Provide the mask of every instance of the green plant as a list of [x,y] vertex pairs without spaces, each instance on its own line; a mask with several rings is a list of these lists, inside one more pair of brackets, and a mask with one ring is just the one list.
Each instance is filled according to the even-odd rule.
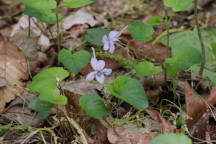
[[109,92],[113,95],[126,102],[130,104],[134,107],[138,109],[143,109],[147,108],[149,104],[148,105],[148,100],[144,89],[142,85],[138,80],[130,78],[126,76],[118,76],[114,81],[113,85],[110,85],[108,88]]
[[54,107],[54,106],[59,104],[64,105],[67,103],[67,98],[64,96],[60,94],[60,82],[64,79],[69,76],[69,73],[65,70],[63,68],[57,67],[52,67],[54,68],[49,68],[42,71],[32,78],[32,83],[28,85],[28,87],[31,91],[40,93],[39,94],[39,95],[32,100],[29,105],[30,108],[34,110],[39,112],[38,114],[42,119],[46,118],[49,114],[50,112],[50,108]]
[[164,133],[166,134],[161,134],[153,138],[150,142],[150,144],[192,144],[191,138],[190,140],[186,135],[185,135],[181,133],[175,133],[177,134],[171,133]]

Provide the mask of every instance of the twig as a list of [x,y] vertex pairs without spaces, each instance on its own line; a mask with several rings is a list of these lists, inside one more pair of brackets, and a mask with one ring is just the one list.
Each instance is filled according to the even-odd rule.
[[28,37],[30,37],[31,29],[31,18],[32,17],[28,16]]
[[198,33],[199,40],[201,45],[202,55],[203,61],[202,61],[199,73],[199,75],[201,78],[204,70],[204,69],[206,61],[205,58],[206,57],[205,54],[205,48],[201,33],[200,27],[198,21],[198,16],[197,12],[198,14],[197,10],[198,4],[197,0],[195,0],[194,3],[194,8],[195,20]]
[[73,118],[69,118],[66,113],[65,110],[60,109],[64,114],[69,123],[76,129],[80,136],[82,143],[83,144],[88,144],[88,142],[86,138],[83,130],[80,126]]

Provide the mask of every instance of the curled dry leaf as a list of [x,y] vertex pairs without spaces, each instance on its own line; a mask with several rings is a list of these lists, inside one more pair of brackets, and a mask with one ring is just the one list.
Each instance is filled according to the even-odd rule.
[[62,25],[63,31],[64,31],[71,28],[73,25],[80,24],[88,24],[92,27],[96,25],[97,24],[99,23],[95,20],[93,14],[92,16],[90,12],[85,9],[87,8],[83,8],[75,12],[73,12],[63,19],[65,20],[62,21]]
[[206,105],[205,103],[199,96],[190,86],[187,81],[185,81],[184,86],[184,90],[186,105],[186,112],[189,117],[190,115],[190,119],[186,120],[188,121],[186,122],[188,127],[189,127],[200,119],[202,115],[206,112]]
[[27,65],[25,57],[22,51],[16,46],[12,44],[6,40],[0,35],[0,76],[5,78],[8,82],[8,83],[6,86],[6,87],[0,89],[0,112],[4,110],[5,104],[9,102],[15,98],[16,96],[20,96],[24,89],[25,85],[25,83],[21,80],[24,80],[28,78]]
[[157,135],[153,134],[145,133],[131,131],[122,127],[117,127],[117,126],[112,128],[110,127],[108,128],[107,137],[108,135],[108,140],[109,140],[111,144],[149,144],[150,140],[155,136]]
[[162,125],[162,133],[171,133],[175,132],[176,128],[173,126],[162,117],[159,112],[158,112],[154,110],[146,110],[147,113],[156,121],[160,122]]

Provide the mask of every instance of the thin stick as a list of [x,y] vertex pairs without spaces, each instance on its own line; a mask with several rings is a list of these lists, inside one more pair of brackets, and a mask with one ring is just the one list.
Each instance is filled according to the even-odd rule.
[[194,4],[194,8],[195,20],[198,33],[199,40],[201,45],[202,55],[203,61],[202,61],[199,73],[199,75],[201,78],[204,70],[204,69],[206,61],[205,58],[206,58],[205,53],[205,48],[201,33],[200,27],[198,21],[198,16],[197,12],[198,14],[197,10],[198,4],[197,0],[195,0]]
[[59,109],[64,113],[64,114],[66,118],[71,125],[72,126],[75,128],[80,136],[80,138],[82,142],[82,144],[88,144],[87,138],[85,136],[84,131],[80,126],[73,118],[69,118],[67,115],[66,111],[64,110]]
[[28,16],[28,37],[30,37],[31,29],[31,18],[32,17]]
[[57,28],[57,54],[60,50],[60,37],[59,28],[59,24],[58,11],[58,6],[56,9],[56,14]]

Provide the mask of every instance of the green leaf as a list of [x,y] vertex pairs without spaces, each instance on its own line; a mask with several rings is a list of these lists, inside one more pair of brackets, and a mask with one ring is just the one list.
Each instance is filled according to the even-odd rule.
[[8,124],[6,125],[1,125],[0,128],[0,135],[4,134],[6,132],[12,128],[11,125],[12,124]]
[[136,74],[136,76],[151,76],[159,73],[163,71],[162,70],[161,66],[154,66],[154,64],[150,62],[146,61],[142,62],[141,62],[135,66]]
[[172,58],[168,58],[167,61],[167,62],[169,61],[170,65],[172,62],[172,66],[173,66],[179,70],[179,71],[181,70],[185,70],[189,69],[192,65],[196,64],[200,64],[202,61],[202,56],[200,51],[196,49],[192,48],[190,48],[184,49],[186,48],[179,50],[176,54],[176,56]]
[[40,93],[39,96],[38,96],[41,101],[45,101],[48,102],[55,104],[66,104],[67,102],[67,98],[64,96],[59,94],[59,90],[57,88],[59,83],[68,76],[69,76],[69,73],[65,70],[63,68],[57,67],[52,67],[54,68],[49,68],[42,71],[35,76],[33,78],[32,83],[28,85],[28,87],[31,91]]
[[59,61],[64,64],[64,65],[69,71],[74,73],[75,75],[79,73],[82,68],[86,67],[89,62],[91,55],[90,56],[89,52],[82,50],[77,52],[73,54],[72,55],[70,51],[66,49],[62,49],[59,53],[58,56]]
[[167,58],[165,60],[165,67],[169,76],[169,77],[174,78],[176,75],[177,77],[178,71],[176,67],[175,67],[173,59]]
[[[207,69],[205,68],[203,72],[203,77],[205,78],[209,78],[214,86],[216,86],[216,72],[212,70]],[[191,71],[195,73],[197,75],[199,75],[200,67],[200,66],[195,65],[191,67]]]
[[152,139],[150,142],[150,144],[192,144],[191,138],[190,140],[186,135],[185,135],[181,133],[175,133],[177,134],[171,133],[167,133],[163,134],[160,134]]
[[86,6],[91,4],[95,2],[95,0],[64,0],[60,5],[60,6],[64,6],[70,8],[78,8]]
[[36,95],[36,98],[35,96],[29,104],[29,108],[33,109],[32,110],[38,111],[42,111],[51,110],[49,109],[55,106],[55,105],[49,102],[43,101],[41,101]]
[[148,105],[148,100],[144,90],[143,86],[138,80],[130,78],[126,76],[119,76],[114,80],[114,84],[109,86],[108,88],[109,92],[113,95],[130,104],[137,109],[143,109],[147,108],[149,104]]
[[[49,24],[54,24],[57,22],[56,18],[56,14],[52,11],[57,8],[57,5],[55,0],[14,0],[15,2],[19,1],[24,2],[26,6],[24,10],[24,14],[29,15],[27,16],[32,16],[37,18],[43,22],[45,22]],[[63,18],[64,17],[60,14],[58,14],[58,18],[60,22]]]
[[152,36],[154,32],[154,29],[150,25],[142,23],[141,21],[136,21],[134,22],[128,26],[127,30],[129,31],[134,39],[141,42],[146,42],[152,40]]
[[49,110],[45,110],[47,111],[41,111],[37,113],[36,117],[37,119],[46,120],[50,114],[52,112]]
[[[176,33],[170,35],[170,46],[172,50],[172,55],[174,58],[177,54],[179,50],[184,49],[196,49],[195,52],[196,54],[198,50],[201,54],[201,47],[199,39],[196,28],[195,30],[191,31],[180,32]],[[216,29],[211,29],[207,30],[201,30],[204,43],[206,55],[206,63],[205,68],[203,73],[203,77],[209,78],[212,82],[215,86],[216,84],[216,75],[215,71],[212,71],[215,69],[215,65],[214,62],[216,61],[213,50],[212,45],[212,43],[216,42]],[[199,76],[200,64],[196,65],[194,65],[189,69],[195,74]],[[166,44],[166,37],[164,37],[159,41],[162,42],[165,46]],[[189,53],[189,55],[188,58],[190,55]]]
[[153,25],[153,26],[156,25],[160,25],[163,21],[160,16],[153,16],[147,20],[146,24]]
[[83,95],[80,99],[80,105],[85,112],[89,115],[97,119],[101,118],[108,113],[106,110],[105,104],[104,103],[98,96],[91,94],[85,94],[87,95]]
[[177,11],[176,12],[184,10],[190,6],[190,4],[195,0],[163,0],[164,5],[173,9],[173,11]]
[[[198,50],[201,54],[201,47],[197,32],[196,28],[195,30],[191,31],[180,32],[176,33],[170,35],[169,45],[171,48],[173,58],[174,57],[176,56],[179,50],[184,49],[188,49],[195,50],[195,52],[196,54]],[[215,33],[213,28],[212,30],[202,30],[202,35],[205,47],[206,55],[206,65],[204,65],[210,69],[212,69],[211,67],[213,64],[215,60],[211,47],[211,44],[216,41],[216,31]],[[166,39],[166,37],[164,37],[159,41],[161,42],[165,45],[167,44]],[[193,53],[192,51],[191,54]],[[188,58],[190,55],[189,53],[189,55]]]
[[214,43],[211,43],[212,50],[215,57],[216,57],[216,42],[212,42]]
[[103,45],[102,41],[102,37],[105,35],[108,35],[110,31],[109,29],[95,28],[90,29],[88,30],[88,34],[84,35],[83,39],[88,41],[90,43],[98,46],[102,46]]

